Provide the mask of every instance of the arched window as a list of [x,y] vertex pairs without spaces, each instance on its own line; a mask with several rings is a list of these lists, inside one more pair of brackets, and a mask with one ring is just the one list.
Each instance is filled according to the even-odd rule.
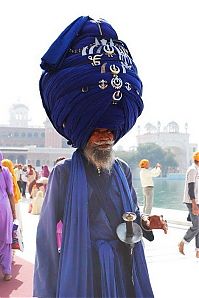
[[40,167],[41,165],[41,164],[40,160],[36,160],[36,167]]

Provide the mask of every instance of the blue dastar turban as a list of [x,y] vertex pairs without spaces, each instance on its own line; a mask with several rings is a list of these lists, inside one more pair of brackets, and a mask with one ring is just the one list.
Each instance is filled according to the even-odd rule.
[[97,128],[107,128],[114,132],[115,139],[115,143],[122,137],[132,128],[143,109],[143,103],[141,98],[142,92],[142,83],[138,76],[136,66],[127,47],[124,42],[118,39],[117,34],[110,24],[103,20],[96,21],[87,16],[78,18],[65,29],[50,47],[42,58],[41,67],[44,71],[40,80],[40,91],[43,104],[47,114],[54,127],[60,134],[66,138],[73,147],[80,148],[84,148],[93,130]]

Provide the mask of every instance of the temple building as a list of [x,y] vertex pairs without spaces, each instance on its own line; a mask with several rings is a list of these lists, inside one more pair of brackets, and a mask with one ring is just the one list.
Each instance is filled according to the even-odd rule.
[[187,167],[191,164],[192,160],[192,156],[193,152],[197,150],[197,144],[190,144],[189,141],[188,125],[189,124],[185,123],[184,128],[184,132],[180,132],[179,126],[175,121],[170,122],[165,126],[161,129],[161,123],[158,121],[157,125],[155,125],[148,123],[144,126],[144,130],[141,134],[141,128],[142,127],[138,126],[138,133],[136,137],[138,145],[148,143],[155,143],[161,147],[165,150],[169,149],[175,156],[175,158],[179,165],[178,171],[184,173],[187,169]]
[[29,125],[30,120],[29,115],[29,110],[27,106],[23,104],[13,104],[9,112],[9,125],[0,125],[0,151],[2,151],[5,158],[11,159],[14,163],[31,164],[36,167],[40,167],[41,165],[46,164],[50,167],[54,165],[54,161],[60,156],[64,156],[67,158],[71,156],[74,149],[73,149],[67,145],[67,140],[60,135],[56,131],[49,120],[50,119],[46,119],[43,126],[38,127]]

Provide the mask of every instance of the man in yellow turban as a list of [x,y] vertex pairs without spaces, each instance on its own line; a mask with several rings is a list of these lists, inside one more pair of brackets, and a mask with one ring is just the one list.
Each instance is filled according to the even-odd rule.
[[156,177],[160,175],[161,171],[160,165],[161,164],[157,163],[155,168],[149,170],[150,164],[149,160],[145,159],[142,159],[139,163],[140,169],[141,167],[140,173],[140,177],[141,183],[143,190],[144,202],[143,213],[150,215],[151,213],[152,208],[153,204],[154,186],[153,177]]

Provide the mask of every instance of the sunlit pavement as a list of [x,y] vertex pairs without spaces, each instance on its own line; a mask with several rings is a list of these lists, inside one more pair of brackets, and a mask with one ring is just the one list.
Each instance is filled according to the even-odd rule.
[[17,255],[34,264],[35,256],[36,243],[35,239],[38,221],[39,221],[39,215],[33,215],[30,213],[28,213],[29,202],[28,200],[24,200],[24,201],[20,203],[20,207],[22,218],[23,237],[24,243],[24,250],[23,252],[17,251]]
[[[164,218],[168,220],[169,229],[168,234],[164,234],[163,230],[154,230],[155,239],[152,243],[144,239],[145,251],[151,281],[155,297],[158,298],[183,298],[188,297],[195,298],[199,297],[198,291],[199,273],[199,259],[195,258],[194,240],[189,245],[185,247],[185,257],[178,252],[178,243],[182,238],[188,228],[189,223],[186,222],[187,212],[157,208],[153,208],[152,214],[163,214]],[[35,250],[35,239],[37,224],[40,216],[28,213],[28,201],[24,201],[20,204],[23,223],[24,252],[17,252],[17,257],[21,258],[28,263],[34,264]],[[31,297],[26,295],[20,296],[17,295],[13,296],[11,291],[9,297]],[[25,278],[24,283],[30,282],[30,277],[29,281]],[[0,289],[0,298],[2,293]],[[26,266],[25,263],[22,265]],[[20,292],[20,287],[18,289]]]
[[180,254],[178,251],[178,244],[183,237],[190,224],[186,220],[188,212],[182,211],[163,209],[157,208],[153,208],[152,214],[163,215],[168,221],[169,228],[168,230],[168,234],[164,234],[163,230],[154,230],[155,239],[152,243],[144,239],[145,246],[145,250],[151,282],[153,287],[155,297],[160,298],[183,298],[188,297],[195,298],[199,297],[198,283],[199,281],[199,260],[195,256],[195,246],[194,239],[189,245],[185,246],[185,255]]

